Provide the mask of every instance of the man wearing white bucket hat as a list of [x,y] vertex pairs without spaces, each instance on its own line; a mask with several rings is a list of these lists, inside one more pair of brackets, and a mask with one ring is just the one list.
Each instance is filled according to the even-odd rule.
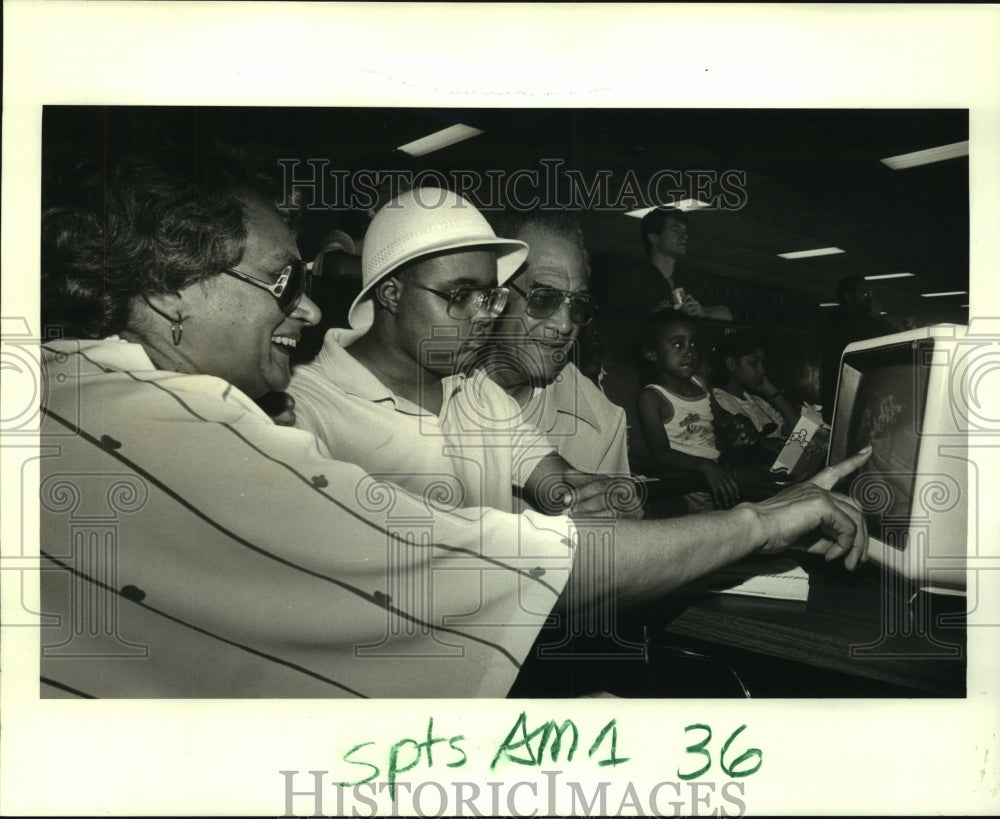
[[511,511],[517,509],[516,493],[544,511],[605,511],[604,481],[573,471],[535,426],[523,420],[519,406],[481,371],[470,369],[477,349],[488,342],[492,321],[506,306],[510,292],[503,285],[518,269],[528,254],[526,243],[498,238],[474,205],[454,193],[435,188],[421,188],[401,194],[375,215],[366,236],[362,260],[363,288],[348,312],[352,330],[330,330],[318,357],[312,362],[296,369],[289,391],[296,401],[296,425],[313,432],[340,456],[417,493],[444,485],[456,506],[487,506]]

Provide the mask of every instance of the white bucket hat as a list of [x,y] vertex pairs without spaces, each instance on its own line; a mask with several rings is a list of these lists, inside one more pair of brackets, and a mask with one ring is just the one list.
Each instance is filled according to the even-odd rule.
[[372,288],[400,266],[425,255],[468,247],[488,247],[497,253],[498,284],[502,284],[514,275],[526,258],[529,248],[524,242],[498,238],[482,214],[467,200],[452,192],[437,188],[419,188],[404,193],[392,200],[375,215],[365,236],[362,254],[362,289],[349,310],[348,320],[351,327],[357,330],[369,328],[374,321],[374,307],[371,297]]

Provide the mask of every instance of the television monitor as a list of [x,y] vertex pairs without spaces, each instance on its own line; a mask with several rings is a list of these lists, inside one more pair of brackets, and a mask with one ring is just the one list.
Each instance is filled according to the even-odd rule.
[[968,513],[967,419],[964,407],[967,361],[977,347],[967,341],[967,327],[957,325],[935,325],[849,344],[842,353],[827,463],[836,464],[869,443],[874,449],[869,461],[837,488],[850,495],[863,511],[869,535],[869,559],[926,588],[965,590]]

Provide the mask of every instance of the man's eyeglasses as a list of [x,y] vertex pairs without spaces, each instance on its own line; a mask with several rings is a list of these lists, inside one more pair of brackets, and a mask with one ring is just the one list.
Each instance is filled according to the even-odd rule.
[[509,290],[505,287],[460,287],[451,292],[445,292],[424,286],[412,280],[407,280],[407,286],[411,285],[434,294],[447,301],[447,315],[453,319],[460,320],[473,318],[483,308],[493,317],[497,317],[503,313],[509,301]]
[[281,310],[287,315],[291,315],[295,311],[303,296],[311,295],[312,275],[306,262],[299,260],[295,260],[288,265],[278,274],[274,283],[272,284],[232,268],[223,268],[223,272],[267,291],[276,299]]
[[571,292],[544,285],[534,285],[528,293],[515,284],[510,283],[510,287],[517,291],[526,301],[525,313],[532,318],[543,319],[552,316],[565,304],[569,303],[569,315],[572,322],[578,326],[588,325],[596,316],[598,308],[597,300],[589,294]]

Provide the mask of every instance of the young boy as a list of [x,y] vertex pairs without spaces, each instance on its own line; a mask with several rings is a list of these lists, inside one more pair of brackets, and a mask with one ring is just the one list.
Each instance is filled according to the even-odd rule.
[[740,492],[736,480],[718,464],[720,453],[716,445],[710,397],[706,384],[696,373],[698,362],[698,339],[695,323],[684,314],[668,308],[653,313],[648,319],[643,357],[655,367],[655,380],[640,391],[637,407],[641,428],[651,455],[659,466],[666,470],[698,470],[705,478],[712,492],[695,492],[684,497],[689,512],[731,507],[739,500]]

